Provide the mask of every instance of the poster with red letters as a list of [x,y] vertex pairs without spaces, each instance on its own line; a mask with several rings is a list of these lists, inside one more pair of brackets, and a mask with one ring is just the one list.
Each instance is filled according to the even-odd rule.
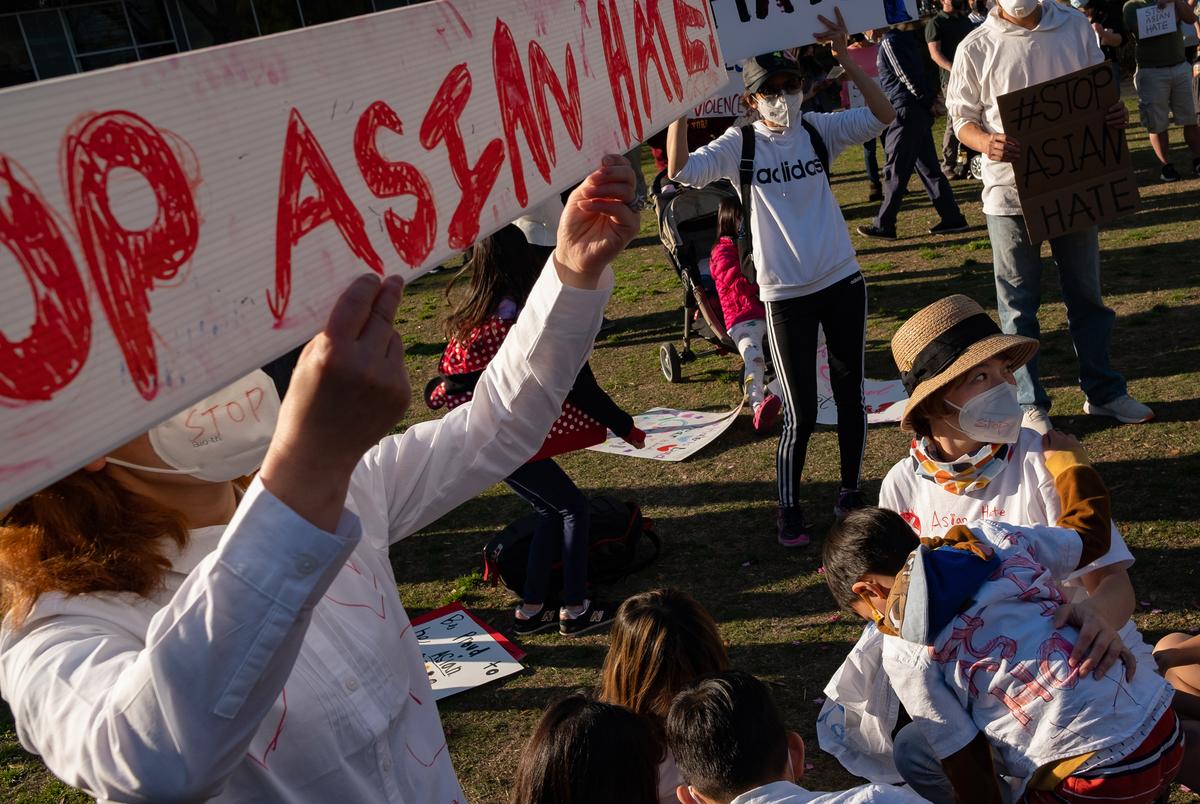
[[304,341],[320,329],[337,294],[359,273],[400,274],[410,280],[584,177],[607,152],[623,152],[712,94],[728,78],[708,3],[703,0],[444,0],[0,92],[0,394],[0,508],[19,500]]

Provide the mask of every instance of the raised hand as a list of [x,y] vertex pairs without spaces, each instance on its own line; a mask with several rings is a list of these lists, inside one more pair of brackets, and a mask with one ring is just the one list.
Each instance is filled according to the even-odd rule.
[[403,355],[403,343],[392,322],[403,293],[403,280],[394,275],[382,281],[374,275],[364,275],[353,281],[336,302],[325,327],[303,350],[281,409],[280,419],[259,476],[266,488],[304,518],[330,532],[337,526],[351,473],[365,452],[390,432],[408,408],[411,392]]
[[831,20],[822,15],[818,15],[818,20],[827,27],[824,31],[814,32],[813,36],[816,40],[830,44],[833,57],[839,57],[847,52],[849,36],[847,27],[839,6],[834,6],[835,19]]
[[640,230],[640,217],[627,205],[634,199],[636,183],[634,169],[623,156],[610,154],[604,157],[600,168],[592,173],[569,196],[560,220],[555,257],[563,284],[595,289],[603,271],[621,252]]

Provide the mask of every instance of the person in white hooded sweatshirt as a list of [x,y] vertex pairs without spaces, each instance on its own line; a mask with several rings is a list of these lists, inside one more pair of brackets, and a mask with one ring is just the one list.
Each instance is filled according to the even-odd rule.
[[[960,142],[983,154],[983,206],[992,245],[999,316],[1005,333],[1040,339],[1037,313],[1041,299],[1041,243],[1031,243],[1023,221],[1013,166],[1020,152],[1020,142],[1004,132],[997,100],[1000,96],[1104,62],[1094,31],[1085,16],[1052,0],[997,0],[984,23],[960,43],[947,88],[946,107]],[[1085,413],[1112,417],[1126,424],[1152,420],[1153,410],[1129,396],[1124,378],[1110,366],[1109,347],[1116,314],[1104,305],[1101,294],[1098,230],[1093,228],[1049,239],[1050,246],[1057,265],[1073,343],[1079,362],[1079,383],[1085,395]],[[1016,372],[1020,402],[1025,411],[1027,425],[1045,434],[1050,428],[1050,399],[1039,378],[1037,357]],[[1126,127],[1129,114],[1121,102],[1109,111],[1108,124],[1114,128]]]
[[[771,354],[785,406],[783,428],[777,452],[779,506],[778,539],[785,547],[803,547],[812,539],[800,502],[800,478],[817,413],[815,358],[820,323],[828,348],[831,382],[838,413],[838,435],[841,458],[841,488],[834,508],[839,515],[864,504],[858,488],[867,430],[862,388],[868,293],[842,213],[830,187],[814,133],[832,161],[844,148],[877,138],[896,115],[879,86],[849,56],[846,26],[836,6],[836,21],[818,17],[829,29],[813,35],[831,44],[833,55],[866,99],[863,108],[829,114],[801,114],[802,78],[799,65],[779,54],[765,54],[743,63],[748,105],[763,117],[754,124],[753,182],[743,206],[749,209],[754,261],[761,300],[766,304]],[[724,178],[739,186],[743,129],[734,126],[714,142],[688,154],[685,119],[673,123],[668,131],[668,173],[671,179],[696,188]]]

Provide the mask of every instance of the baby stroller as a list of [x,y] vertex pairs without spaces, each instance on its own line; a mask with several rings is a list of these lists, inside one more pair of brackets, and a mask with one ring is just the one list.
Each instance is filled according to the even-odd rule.
[[673,343],[662,343],[659,348],[661,371],[668,382],[677,383],[682,379],[682,364],[697,359],[691,347],[693,336],[713,344],[715,353],[738,352],[727,331],[711,276],[707,271],[710,252],[717,238],[717,214],[722,199],[736,194],[729,182],[717,182],[701,189],[688,188],[668,182],[664,171],[656,175],[650,192],[658,218],[661,242],[684,287],[683,330],[683,346],[680,352]]

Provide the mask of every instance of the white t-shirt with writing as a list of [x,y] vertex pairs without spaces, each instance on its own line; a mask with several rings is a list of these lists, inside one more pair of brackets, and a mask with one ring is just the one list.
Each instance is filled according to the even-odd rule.
[[[755,124],[755,177],[752,186],[751,232],[754,244],[753,258],[761,300],[769,302],[810,295],[860,271],[844,218],[808,134],[800,123],[776,132],[760,121]],[[742,129],[733,126],[720,137],[690,154],[687,164],[671,179],[699,188],[723,178],[731,181],[740,195],[739,167],[742,148]],[[868,108],[824,114],[807,112],[803,118],[819,132],[833,161],[845,148],[878,137],[886,127]]]
[[883,639],[883,666],[897,695],[937,757],[943,759],[961,750],[980,732],[984,733],[998,758],[1001,772],[1023,784],[1042,766],[1097,751],[1079,770],[1083,771],[1117,761],[1141,742],[1170,706],[1174,689],[1155,671],[1154,663],[1139,662],[1133,681],[1125,680],[1125,668],[1118,663],[1101,678],[1081,674],[1067,662],[1079,633],[1071,626],[1055,629],[1053,615],[1064,599],[1057,583],[1075,571],[1083,544],[1075,531],[1047,526],[1020,527],[982,520],[971,527],[995,547],[1001,563],[997,572],[977,590],[973,603],[940,632],[931,647],[888,636]]

